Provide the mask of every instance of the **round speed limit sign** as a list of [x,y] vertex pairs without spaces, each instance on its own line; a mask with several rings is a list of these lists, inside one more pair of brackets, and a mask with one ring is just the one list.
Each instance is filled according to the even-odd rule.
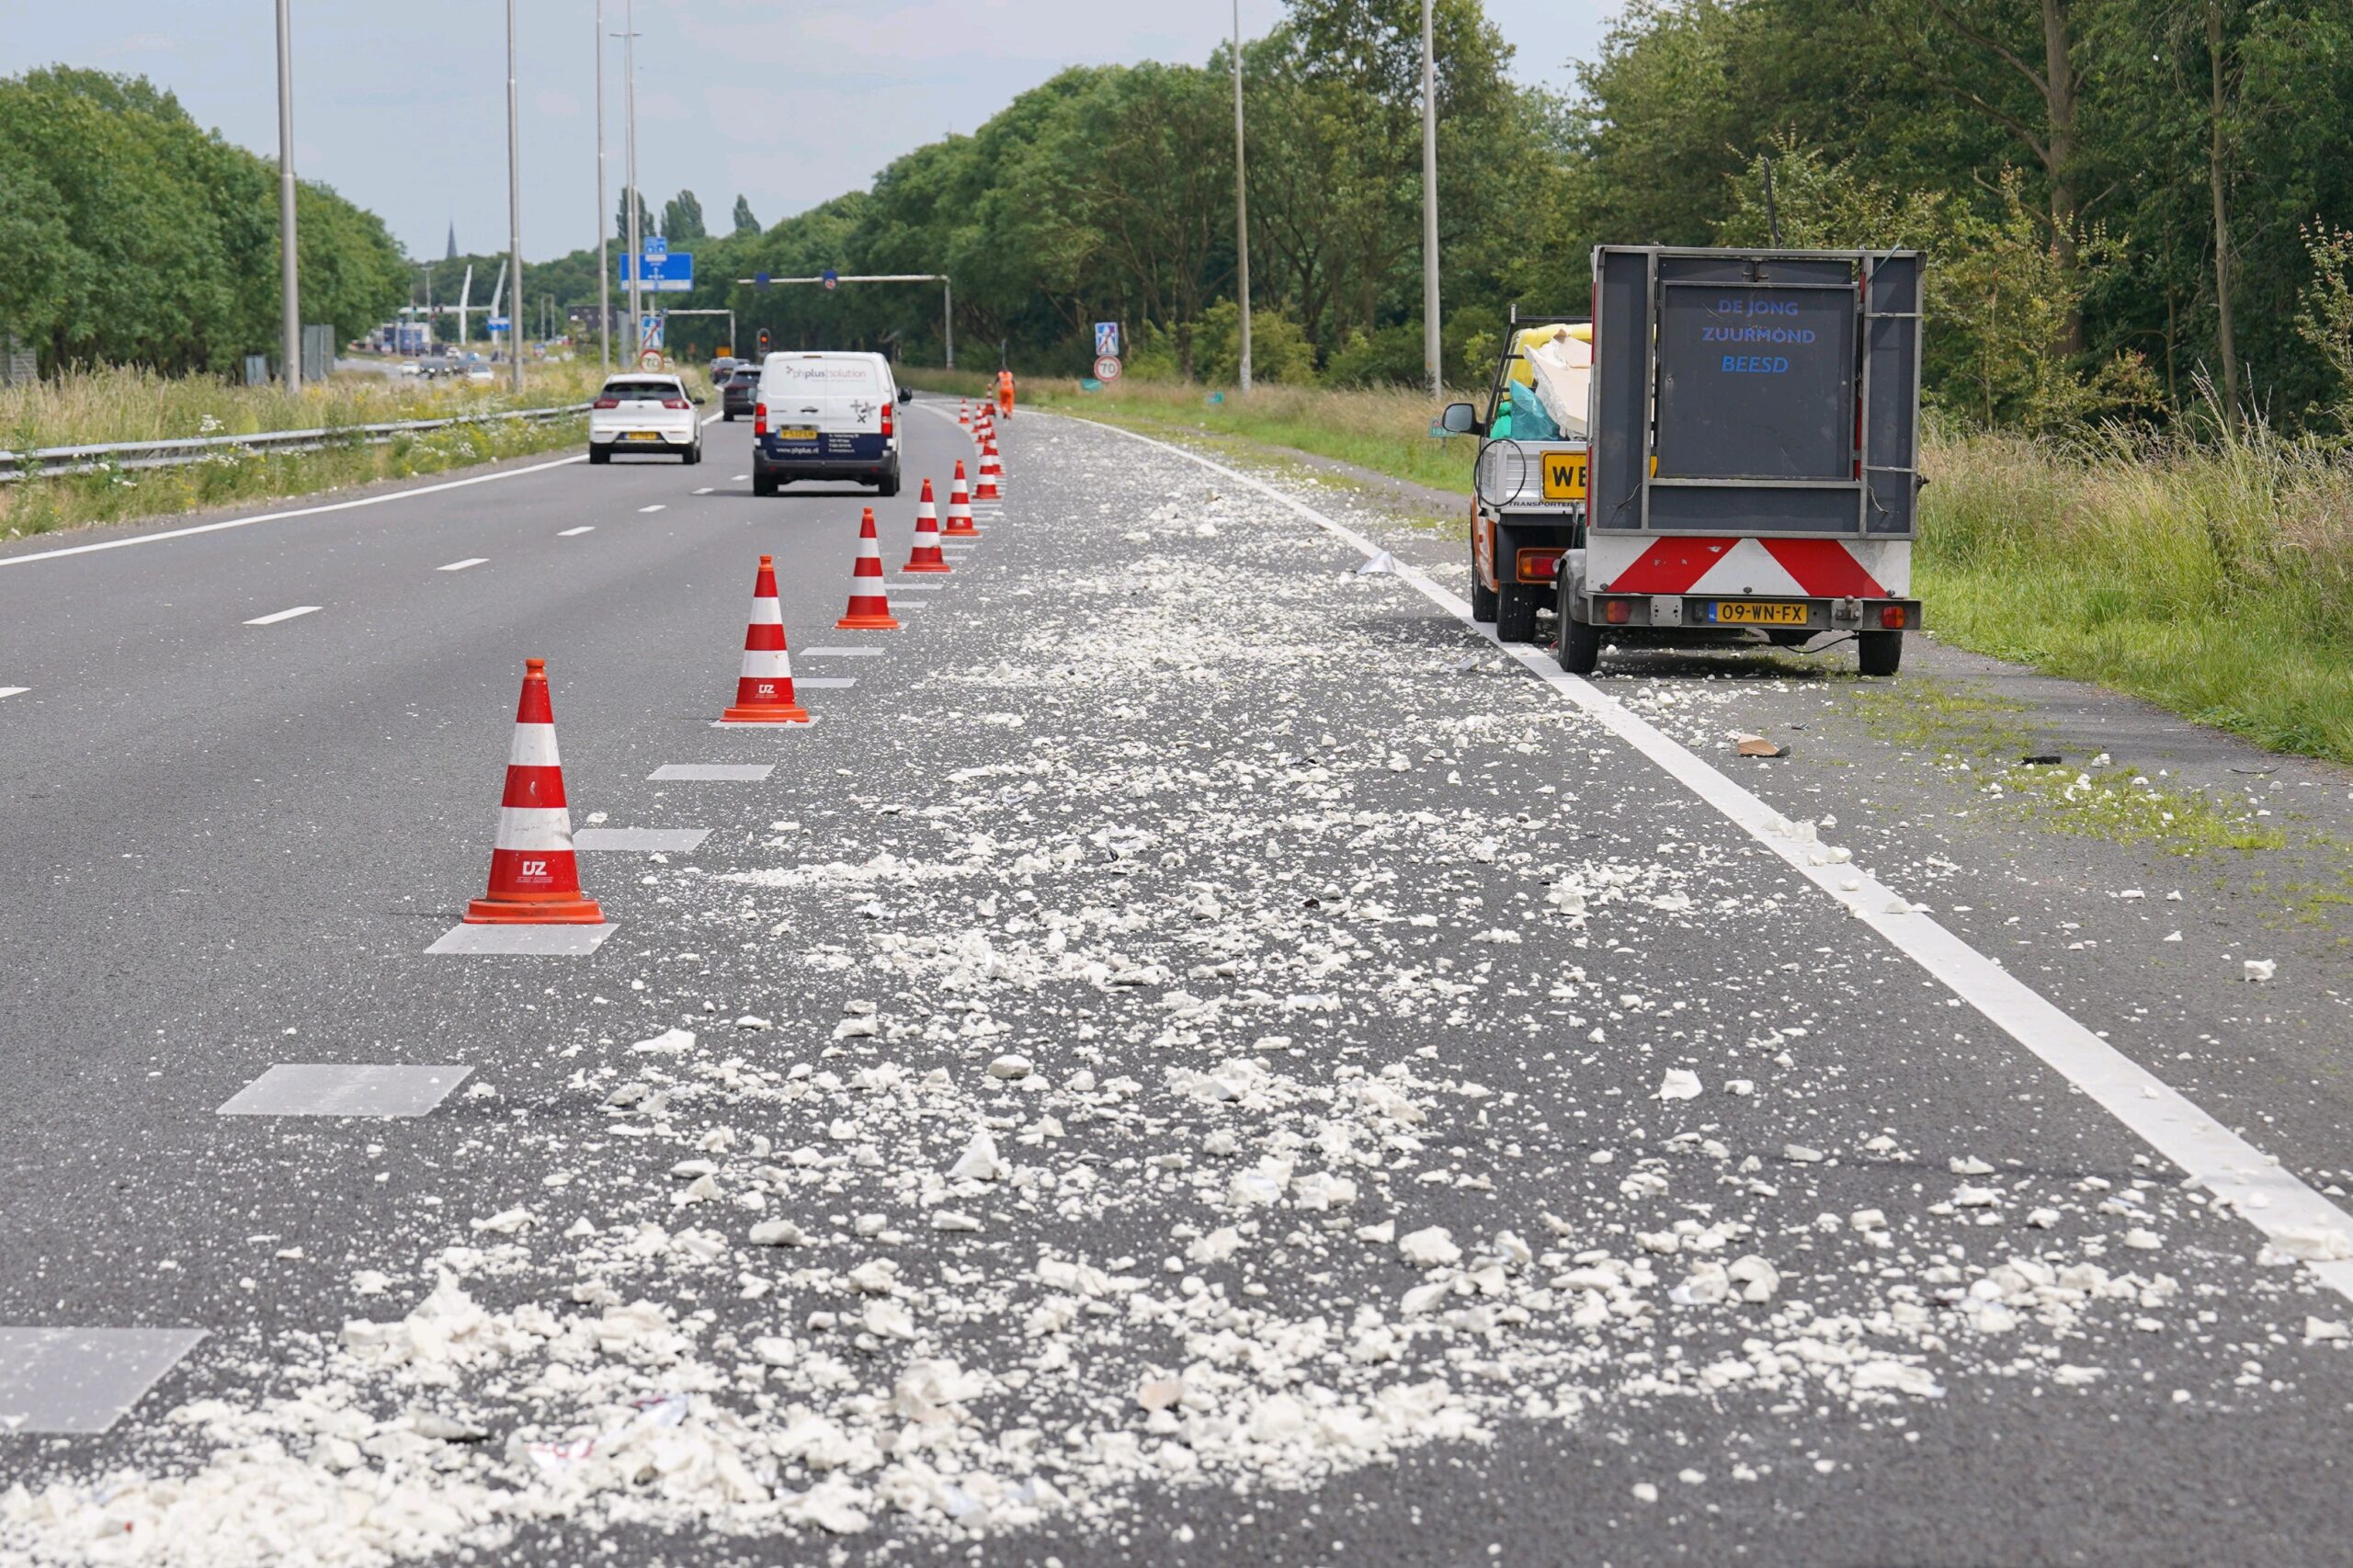
[[1094,363],[1094,372],[1097,379],[1105,381],[1117,381],[1121,374],[1123,367],[1120,358],[1113,356],[1104,356],[1097,358]]
[[660,350],[649,348],[641,353],[640,360],[641,368],[649,370],[659,369],[664,364],[664,356]]

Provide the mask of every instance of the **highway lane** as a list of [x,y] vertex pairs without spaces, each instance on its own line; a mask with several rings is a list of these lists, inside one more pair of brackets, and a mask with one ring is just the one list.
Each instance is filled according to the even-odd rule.
[[[2308,1561],[2340,1531],[2341,1346],[2304,1324],[2346,1314],[2296,1267],[2256,1267],[2253,1228],[2211,1208],[2123,1128],[1650,764],[1295,516],[1119,437],[1023,419],[1007,521],[848,692],[812,693],[824,722],[789,738],[709,732],[748,575],[690,535],[625,579],[414,668],[431,724],[389,726],[369,676],[330,706],[266,685],[233,696],[241,760],[327,725],[398,765],[380,803],[345,775],[281,805],[333,823],[289,858],[194,833],[163,869],[242,894],[185,956],[119,943],[140,1008],[30,998],[65,1057],[112,1053],[47,1102],[4,1212],[28,1267],[0,1288],[0,1321],[193,1323],[213,1334],[115,1434],[44,1448],[41,1476],[184,1467],[185,1494],[112,1494],[108,1508],[186,1528],[216,1502],[315,1503],[342,1431],[408,1463],[455,1525],[399,1489],[332,1550],[358,1550],[389,1517],[443,1556],[469,1534],[521,1562],[688,1551],[699,1562],[803,1562],[829,1534],[864,1556],[961,1561],[973,1528],[1063,1562]],[[482,812],[451,779],[494,778],[518,638],[568,634],[555,695],[577,812],[609,803],[615,824],[714,828],[693,857],[590,863],[621,932],[585,961],[427,961],[417,951],[480,879]],[[466,1062],[482,1085],[416,1122],[216,1121],[209,1110],[271,1059]],[[432,917],[347,879],[335,900],[280,906],[352,855],[354,828]],[[761,785],[650,785],[660,761],[774,761]],[[69,962],[103,933],[86,879],[43,911],[79,933],[41,956]],[[395,1354],[330,1349],[345,1318],[432,1324]],[[602,1431],[622,1468],[506,1447]],[[196,1397],[224,1401],[201,1440],[160,1415]],[[428,1437],[418,1409],[483,1430],[484,1445]],[[392,848],[382,822],[399,803],[433,819]],[[786,590],[797,645],[852,640],[811,625]],[[801,1245],[746,1244],[755,1224],[781,1219]],[[294,1457],[222,1460],[268,1435]],[[228,760],[193,787],[233,799]]]

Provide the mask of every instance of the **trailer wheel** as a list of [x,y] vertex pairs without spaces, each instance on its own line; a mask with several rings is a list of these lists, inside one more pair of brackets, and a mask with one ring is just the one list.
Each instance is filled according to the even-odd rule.
[[1582,676],[1592,674],[1597,665],[1601,644],[1601,636],[1597,627],[1578,620],[1564,612],[1560,618],[1560,631],[1557,653],[1559,665],[1566,673]]
[[1902,652],[1902,633],[1894,631],[1865,631],[1856,634],[1859,671],[1865,676],[1894,676],[1898,672]]
[[1536,592],[1523,585],[1506,584],[1498,592],[1495,621],[1497,641],[1507,642],[1529,642],[1534,641],[1539,598]]
[[1472,550],[1472,585],[1470,602],[1473,620],[1482,623],[1491,623],[1496,620],[1498,612],[1498,596],[1495,590],[1487,586],[1481,574],[1474,540]]

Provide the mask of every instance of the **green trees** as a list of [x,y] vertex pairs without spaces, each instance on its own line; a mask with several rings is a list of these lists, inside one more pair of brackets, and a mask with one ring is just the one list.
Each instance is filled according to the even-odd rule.
[[660,232],[673,246],[680,246],[703,237],[706,233],[700,203],[691,189],[683,189],[665,205]]
[[759,232],[759,225],[745,197],[740,193],[735,199],[733,214],[733,233],[738,237],[756,234]]
[[[36,348],[45,368],[105,361],[145,363],[167,371],[227,370],[244,354],[276,347],[278,308],[277,181],[271,165],[200,130],[172,97],[141,80],[59,67],[0,82],[0,328]],[[321,185],[304,182],[298,190],[303,318],[334,324],[342,336],[356,336],[380,322],[404,298],[404,264],[380,221]]]

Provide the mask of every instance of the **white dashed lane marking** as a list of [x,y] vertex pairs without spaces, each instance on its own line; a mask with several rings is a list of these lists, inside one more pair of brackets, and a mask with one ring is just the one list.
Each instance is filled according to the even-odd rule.
[[574,537],[594,531],[594,526],[581,526],[559,531],[557,537],[563,538]]
[[764,781],[773,770],[773,764],[723,765],[690,764],[687,765],[664,765],[649,775],[649,781]]
[[204,1336],[202,1330],[180,1328],[97,1328],[0,1326],[0,1431],[15,1436],[104,1434]]
[[410,1118],[428,1114],[473,1071],[470,1066],[347,1063],[277,1063],[218,1108],[218,1116],[294,1116]]
[[597,925],[560,925],[519,926],[459,925],[444,934],[425,951],[432,955],[487,956],[588,956],[619,927],[613,923]]
[[715,493],[715,487],[699,487],[690,493],[696,495],[708,495]]
[[268,626],[290,620],[317,611],[323,608],[318,606],[300,606],[249,619],[244,625],[258,627]]
[[462,571],[486,562],[487,558],[467,558],[437,567],[438,571],[447,573]]
[[[1415,567],[1400,562],[1394,575],[1586,713],[1823,891],[1985,1018],[2055,1071],[2290,1256],[2303,1258],[2322,1283],[2353,1299],[2353,1214],[2348,1214],[2087,1028],[1853,863],[1814,865],[1816,845],[1800,841],[1782,814],[1592,684],[1568,673],[1542,648],[1498,642],[1492,630],[1472,621],[1469,606]],[[1183,458],[1266,495],[1370,558],[1383,552],[1365,538],[1270,484],[1171,444],[1090,420],[1079,421]]]
[[618,852],[622,853],[691,852],[709,837],[710,829],[582,828],[574,832],[574,848],[581,852]]
[[826,646],[797,650],[796,657],[870,657],[883,656],[889,650],[875,646],[848,646],[841,647]]
[[0,699],[6,698],[24,693],[29,690],[28,687],[16,686],[0,687]]
[[641,514],[657,513],[666,508],[665,504],[654,504],[638,509]]

